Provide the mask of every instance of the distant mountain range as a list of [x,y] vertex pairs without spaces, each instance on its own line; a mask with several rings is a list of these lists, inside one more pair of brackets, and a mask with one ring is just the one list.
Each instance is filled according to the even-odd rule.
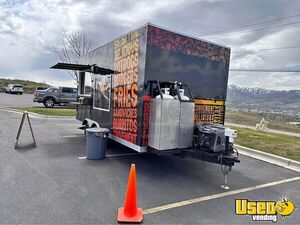
[[227,95],[227,107],[231,108],[248,110],[255,111],[286,113],[286,112],[300,115],[300,90],[280,91],[263,89],[261,88],[252,88],[240,87],[233,85],[229,85]]

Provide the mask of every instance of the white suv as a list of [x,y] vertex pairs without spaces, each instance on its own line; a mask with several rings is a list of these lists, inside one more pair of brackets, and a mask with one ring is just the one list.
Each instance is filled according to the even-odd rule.
[[23,89],[21,85],[17,84],[10,84],[5,87],[5,92],[8,93],[15,93],[20,94],[22,95],[23,93]]

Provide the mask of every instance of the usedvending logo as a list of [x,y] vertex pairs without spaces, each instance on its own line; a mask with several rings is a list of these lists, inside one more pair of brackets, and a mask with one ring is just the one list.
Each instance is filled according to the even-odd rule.
[[274,223],[278,221],[278,217],[280,216],[282,217],[289,216],[294,212],[295,208],[295,204],[290,200],[286,198],[284,198],[280,200],[276,202],[277,201],[250,201],[247,199],[236,199],[235,204],[235,213],[238,215],[247,215],[251,216],[252,220],[255,221],[270,221],[274,222]]

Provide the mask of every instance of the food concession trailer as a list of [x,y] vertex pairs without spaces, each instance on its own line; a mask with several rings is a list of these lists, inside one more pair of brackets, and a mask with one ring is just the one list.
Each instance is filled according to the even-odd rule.
[[225,106],[230,56],[230,48],[170,31],[151,24],[146,25],[131,32],[82,56],[78,64],[59,63],[51,67],[57,69],[68,69],[78,71],[79,79],[78,94],[79,92],[76,118],[84,123],[82,128],[95,127],[104,127],[110,129],[110,138],[138,152],[152,152],[158,154],[174,154],[189,157],[220,164],[223,172],[227,174],[235,162],[239,162],[238,156],[232,147],[236,133],[233,129],[224,128]]

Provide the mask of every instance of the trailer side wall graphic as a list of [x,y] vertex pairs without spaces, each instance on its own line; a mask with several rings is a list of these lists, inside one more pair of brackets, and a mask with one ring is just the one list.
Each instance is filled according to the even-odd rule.
[[138,76],[139,72],[138,68],[139,60],[139,42],[140,34],[138,30],[127,35],[122,37],[114,42],[114,70],[118,71],[118,73],[114,75],[114,87],[113,92],[114,96],[113,103],[114,108],[113,111],[113,119],[112,134],[125,140],[131,142],[136,145],[137,141],[137,125],[138,115],[137,111],[138,101]]

